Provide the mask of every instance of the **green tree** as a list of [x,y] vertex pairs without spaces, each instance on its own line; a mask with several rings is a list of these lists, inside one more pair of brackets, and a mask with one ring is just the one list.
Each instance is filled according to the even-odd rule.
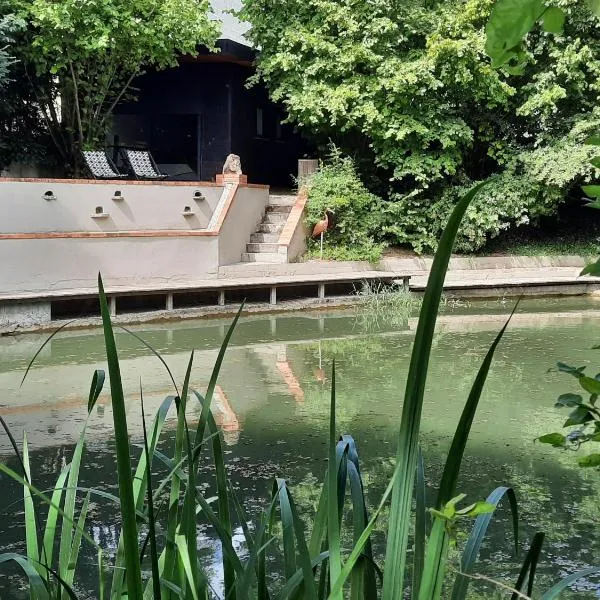
[[[595,127],[600,35],[584,0],[560,0],[571,15],[561,36],[535,30],[519,56],[522,69],[494,68],[486,53],[485,25],[494,3],[490,0],[438,1],[414,0],[246,0],[241,15],[252,23],[251,39],[261,48],[257,77],[264,79],[274,99],[284,103],[292,120],[318,140],[333,139],[340,148],[357,157],[367,183],[386,191],[391,201],[384,210],[380,227],[392,243],[409,243],[420,252],[434,248],[449,212],[464,188],[491,175],[500,174],[498,182],[482,191],[466,218],[459,237],[459,249],[475,249],[511,225],[527,224],[540,216],[553,213],[580,183],[593,175],[587,162],[592,151],[584,146],[585,131]],[[374,162],[376,169],[364,168]]]
[[84,3],[80,0],[20,0],[19,12],[28,24],[27,32],[20,42],[18,58],[23,62],[25,75],[35,95],[40,115],[66,167],[76,168],[80,148],[102,144],[115,106],[122,100],[131,97],[133,80],[146,69],[160,69],[176,65],[178,54],[194,54],[200,44],[212,47],[219,31],[219,24],[209,19],[209,0],[89,0]]

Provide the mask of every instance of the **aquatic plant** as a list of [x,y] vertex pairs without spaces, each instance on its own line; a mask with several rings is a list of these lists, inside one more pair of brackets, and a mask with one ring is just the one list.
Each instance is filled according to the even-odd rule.
[[[78,485],[84,450],[85,425],[70,463],[63,469],[49,497],[32,482],[26,436],[20,452],[7,424],[2,421],[20,463],[20,473],[0,463],[0,470],[24,487],[26,554],[1,553],[0,563],[16,562],[28,580],[32,600],[78,598],[75,576],[80,549],[84,540],[98,552],[98,597],[102,600],[183,598],[197,600],[218,596],[198,548],[198,526],[208,522],[220,540],[225,599],[341,599],[348,595],[352,600],[380,598],[394,600],[404,597],[412,557],[410,596],[415,600],[464,599],[471,581],[481,579],[474,571],[482,543],[496,507],[506,498],[512,511],[515,553],[519,551],[516,492],[502,485],[491,492],[485,501],[466,504],[456,485],[473,419],[495,352],[509,322],[500,330],[484,359],[467,397],[438,487],[436,504],[428,509],[425,500],[425,469],[419,449],[421,414],[434,330],[452,246],[461,218],[480,185],[459,201],[440,241],[421,308],[404,395],[395,470],[375,510],[369,514],[356,443],[352,437],[339,434],[336,419],[336,376],[332,365],[327,473],[320,491],[317,513],[308,528],[295,505],[293,491],[284,478],[274,480],[271,497],[253,526],[228,480],[221,437],[210,408],[225,354],[243,306],[224,337],[204,396],[192,388],[190,379],[195,353],[191,353],[183,383],[179,388],[164,358],[132,332],[162,362],[173,384],[174,394],[164,400],[148,432],[140,388],[144,436],[143,449],[133,473],[118,352],[107,302],[100,276],[99,294],[111,390],[119,486],[118,497],[104,491],[83,488]],[[119,505],[122,527],[116,553],[111,565],[85,529],[91,495],[98,495]],[[532,539],[516,583],[508,588],[513,598],[530,596],[544,535],[538,532]],[[371,534],[391,495],[383,571],[378,565],[371,546]],[[459,523],[475,519],[463,550],[459,572],[449,565],[449,554]],[[173,406],[178,418],[171,457],[156,447],[168,412]],[[208,447],[212,452],[216,499],[206,498],[200,485],[200,469]],[[598,570],[589,568],[567,577],[542,595],[544,600],[555,598],[575,580]],[[92,409],[105,382],[105,372],[95,371],[89,392],[88,413]],[[278,552],[276,540],[282,547],[283,583],[267,557]],[[232,538],[234,521],[243,529],[245,544],[243,553],[235,549]],[[194,431],[185,415],[190,403],[198,403],[202,410]],[[42,538],[39,511],[34,498],[49,507]],[[158,460],[169,470],[167,476],[156,478],[152,466]],[[344,548],[345,525],[351,520],[351,548]],[[409,549],[409,529],[414,528],[413,547]],[[113,574],[107,590],[107,575]]]

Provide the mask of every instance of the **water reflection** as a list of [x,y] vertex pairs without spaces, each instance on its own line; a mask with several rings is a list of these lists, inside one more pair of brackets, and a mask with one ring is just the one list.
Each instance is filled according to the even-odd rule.
[[[414,317],[340,311],[242,318],[225,359],[214,397],[213,413],[224,434],[231,485],[241,493],[251,518],[257,515],[269,493],[273,476],[285,476],[290,480],[297,504],[306,512],[314,511],[318,483],[323,475],[326,446],[331,362],[336,358],[339,427],[357,440],[371,504],[376,504],[391,473],[403,392],[415,322]],[[541,581],[551,581],[577,567],[593,564],[600,553],[595,507],[599,486],[597,473],[576,471],[573,458],[533,443],[534,437],[560,426],[563,415],[551,408],[556,395],[570,390],[571,381],[547,370],[559,359],[580,365],[598,360],[590,348],[598,342],[595,328],[599,315],[594,302],[567,300],[560,304],[526,300],[497,353],[470,439],[459,489],[480,499],[498,484],[512,483],[523,500],[524,540],[538,527],[548,531],[547,560],[540,571]],[[44,336],[23,336],[0,340],[0,411],[19,441],[26,430],[33,452],[34,482],[48,489],[70,456],[86,416],[87,394],[93,369],[106,368],[102,338],[98,331],[74,331],[53,339],[41,353],[25,384],[20,388],[21,375]],[[430,486],[439,478],[443,457],[477,368],[510,307],[500,304],[484,303],[447,310],[440,318],[424,410],[423,440]],[[178,382],[183,380],[192,347],[196,350],[191,382],[203,394],[229,321],[203,321],[136,328],[138,333],[164,356]],[[143,384],[145,411],[152,414],[174,389],[160,362],[135,339],[121,331],[117,336],[132,442],[141,441],[140,378]],[[105,389],[91,418],[81,484],[116,491],[110,398]],[[89,531],[104,548],[114,551],[119,536],[116,508],[98,500],[90,512]],[[510,574],[514,567],[505,538],[507,515],[499,513],[492,533],[499,546],[483,555],[482,572]],[[20,517],[10,505],[21,502],[22,490],[0,477],[5,493],[0,504],[11,517],[0,540],[1,550],[18,548],[23,539]],[[216,589],[222,579],[219,544],[208,525],[198,534],[202,554],[210,563]],[[6,599],[25,597],[15,592],[11,577],[0,574],[0,595]],[[171,454],[175,421],[172,414],[165,427],[163,451]],[[577,597],[595,597],[594,583],[584,581]],[[188,403],[190,422],[200,417],[200,403]],[[384,513],[374,548],[381,548],[386,520]],[[9,441],[1,437],[0,452],[11,462]],[[207,495],[212,491],[212,474],[207,470],[202,481]],[[82,581],[93,592],[93,569]],[[95,558],[88,547],[85,561],[93,565]],[[242,544],[242,532],[237,530],[235,544]]]

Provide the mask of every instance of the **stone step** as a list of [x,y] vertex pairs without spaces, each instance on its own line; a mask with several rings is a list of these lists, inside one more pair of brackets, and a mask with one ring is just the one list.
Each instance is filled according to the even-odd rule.
[[277,253],[279,245],[276,243],[247,243],[247,253]]
[[290,213],[293,207],[292,205],[280,204],[268,204],[266,207],[266,213],[282,213],[286,215]]
[[250,243],[277,243],[279,238],[279,233],[253,233],[250,237]]
[[270,253],[262,252],[260,253],[246,252],[242,254],[242,262],[247,263],[286,263],[286,254]]
[[269,195],[269,205],[279,205],[292,206],[296,203],[297,197],[296,195]]
[[279,224],[283,225],[286,221],[288,216],[286,213],[271,212],[267,212],[262,222],[264,224]]
[[266,223],[262,222],[257,229],[257,233],[279,234],[283,228],[284,223],[283,222],[275,224]]

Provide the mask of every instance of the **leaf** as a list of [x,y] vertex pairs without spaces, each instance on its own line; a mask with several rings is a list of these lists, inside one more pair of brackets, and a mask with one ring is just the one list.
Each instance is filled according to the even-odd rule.
[[14,553],[5,553],[0,555],[0,564],[7,562],[12,561],[18,564],[28,578],[30,589],[32,593],[31,597],[37,600],[51,600],[43,580],[38,572],[38,565],[29,559],[21,555]]
[[580,273],[580,276],[587,275],[596,276],[600,276],[600,258],[596,262],[588,264],[584,267]]
[[579,406],[569,414],[569,417],[565,423],[564,427],[583,424],[588,422],[594,420],[593,416],[589,411],[587,406],[583,405]]
[[455,239],[462,219],[470,203],[480,190],[492,180],[488,180],[474,187],[458,201],[453,210],[439,243],[429,276],[426,290],[423,300],[412,351],[404,398],[398,442],[396,464],[400,474],[393,490],[388,528],[383,589],[382,596],[383,600],[395,600],[403,595],[409,529],[411,525],[411,517],[418,452],[418,443],[424,394],[435,326],[439,309],[444,281]]
[[[515,586],[515,590],[521,591],[523,584],[527,577],[527,595],[531,598],[533,591],[533,586],[536,569],[538,564],[545,535],[543,532],[537,532],[533,539],[522,566]],[[518,593],[513,593],[510,600],[518,600],[519,598]]]
[[585,194],[590,198],[599,198],[600,196],[600,185],[585,185],[587,186],[582,186],[582,189]]
[[573,407],[582,404],[583,400],[582,396],[577,394],[567,393],[559,396],[556,402],[555,407],[562,407],[560,406],[569,407]]
[[92,410],[103,388],[104,383],[105,379],[105,371],[100,369],[94,371],[94,373],[91,384],[88,401],[88,412],[89,414]]
[[541,600],[553,600],[559,597],[562,591],[569,587],[574,582],[587,576],[600,572],[600,567],[590,567],[576,572],[565,578],[544,593]]
[[586,391],[591,394],[600,394],[600,381],[586,376],[582,376],[579,380],[581,387]]
[[572,375],[575,377],[579,378],[583,376],[583,372],[585,368],[585,366],[580,367],[576,368],[561,362],[557,362],[557,367],[560,372],[564,372]]
[[551,434],[546,434],[539,437],[536,441],[546,444],[550,444],[555,447],[564,447],[566,441],[566,437],[559,433],[549,433]]
[[477,516],[493,512],[496,506],[487,502],[480,501],[462,509],[456,511],[457,515],[465,516],[470,517],[477,517]]
[[579,466],[584,468],[595,467],[600,466],[600,453],[594,453],[581,458],[577,461]]
[[125,564],[128,594],[133,598],[142,598],[143,592],[138,546],[138,534],[135,516],[136,512],[133,490],[133,476],[131,466],[129,440],[124,395],[121,378],[119,360],[108,305],[100,272],[98,278],[99,295],[107,359],[109,370],[114,430],[116,446],[118,480],[121,503],[122,532],[124,543]]
[[[480,550],[482,544],[493,516],[493,512],[487,512],[477,517],[470,534],[462,554],[460,572],[466,575],[459,574],[456,579],[452,591],[451,600],[463,600],[466,596],[467,590],[470,583],[470,578],[465,576],[473,572],[475,564],[478,558]],[[516,497],[513,489],[505,486],[496,488],[485,501],[492,506],[496,507],[505,496],[508,499],[513,519],[514,546],[515,554],[518,552],[518,509]]]
[[[600,146],[600,135],[592,135],[585,140],[584,143],[588,145],[593,145]],[[600,5],[600,0],[590,0],[594,2],[598,5],[599,7]]]
[[547,8],[542,0],[497,0],[494,4],[486,28],[486,39],[485,50],[492,60],[492,65],[497,68],[507,63],[516,56],[519,47],[525,35],[530,31]]
[[465,449],[472,425],[495,352],[519,304],[518,300],[511,313],[488,350],[475,379],[464,407],[451,444],[440,483],[436,505],[438,509],[446,504],[450,498],[454,495]]
[[547,8],[542,17],[544,30],[549,33],[560,34],[563,30],[565,19],[565,15],[564,11],[556,7]]
[[600,0],[588,0],[588,5],[590,9],[596,16],[600,17]]

